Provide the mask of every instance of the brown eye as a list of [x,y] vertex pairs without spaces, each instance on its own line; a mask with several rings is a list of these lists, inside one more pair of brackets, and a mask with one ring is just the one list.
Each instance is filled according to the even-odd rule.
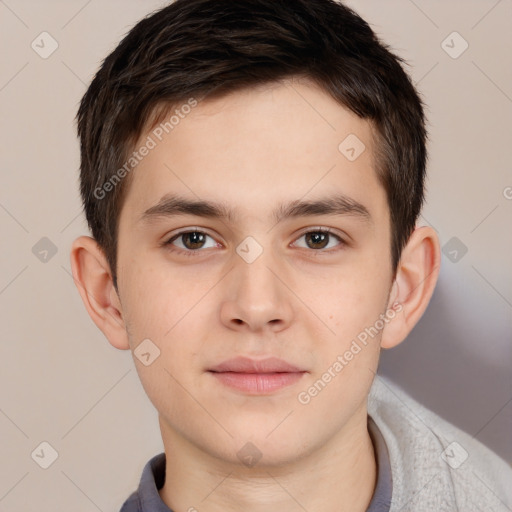
[[[177,234],[164,243],[164,245],[178,252],[187,253],[200,252],[199,249],[209,248],[218,246],[217,242],[209,235],[201,231],[195,230],[191,231],[185,231]],[[207,239],[211,239],[212,241],[209,246],[205,245],[207,243]]]
[[330,235],[322,232],[310,232],[305,235],[307,245],[311,248],[318,249],[322,249],[326,247],[329,240]]
[[192,250],[201,248],[205,241],[205,234],[198,232],[188,232],[180,235],[182,241],[185,247]]
[[[298,240],[304,238],[305,242],[305,245],[299,245],[299,247],[303,247],[308,249],[319,250],[327,249],[338,246],[344,246],[345,244],[342,238],[326,229],[318,229],[306,232],[301,235]],[[337,241],[339,243],[334,243]]]

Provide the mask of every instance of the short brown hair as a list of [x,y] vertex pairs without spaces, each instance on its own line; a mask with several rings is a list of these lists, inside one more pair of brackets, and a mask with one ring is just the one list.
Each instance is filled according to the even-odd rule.
[[307,77],[328,93],[340,104],[373,124],[377,134],[377,175],[387,194],[391,220],[391,258],[395,272],[403,249],[414,227],[423,203],[427,137],[422,101],[401,64],[405,61],[394,54],[377,37],[366,22],[351,9],[333,0],[178,0],[149,15],[134,26],[111,54],[106,57],[81,101],[77,117],[81,151],[80,187],[86,218],[93,236],[105,253],[117,290],[117,241],[120,211],[132,175],[121,171],[148,123],[162,118],[162,114],[192,97],[202,99],[295,76]]

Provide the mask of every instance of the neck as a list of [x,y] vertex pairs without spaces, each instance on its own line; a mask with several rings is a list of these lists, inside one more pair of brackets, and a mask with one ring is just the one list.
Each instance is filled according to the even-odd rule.
[[371,500],[376,482],[376,465],[372,442],[367,429],[366,409],[363,410],[354,425],[348,425],[315,452],[301,458],[271,466],[259,465],[249,468],[214,457],[191,443],[171,428],[160,418],[166,456],[166,475],[165,484],[159,492],[164,503],[173,511],[229,512],[233,511],[258,512],[277,510],[291,512],[309,510],[322,510],[326,512],[365,512]]

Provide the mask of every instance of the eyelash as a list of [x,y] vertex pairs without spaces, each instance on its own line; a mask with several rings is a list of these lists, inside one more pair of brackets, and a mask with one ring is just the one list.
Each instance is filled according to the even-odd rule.
[[[173,235],[170,239],[169,239],[161,244],[171,252],[189,257],[199,255],[199,253],[204,252],[200,249],[194,250],[185,250],[173,247],[172,243],[181,236],[192,233],[199,233],[207,236],[213,239],[213,237],[207,233],[198,229],[185,230]],[[318,227],[304,232],[295,240],[298,240],[307,234],[316,233],[323,233],[336,238],[340,243],[338,249],[309,249],[314,253],[332,253],[342,249],[348,244],[340,236],[336,234],[329,228]]]

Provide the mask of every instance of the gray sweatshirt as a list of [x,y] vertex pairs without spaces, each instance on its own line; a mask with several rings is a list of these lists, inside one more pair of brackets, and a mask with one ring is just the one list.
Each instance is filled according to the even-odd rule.
[[390,512],[512,512],[512,467],[477,440],[438,416],[414,400],[388,379],[378,376],[374,380],[368,402],[368,411],[384,438],[389,453],[393,485]]

